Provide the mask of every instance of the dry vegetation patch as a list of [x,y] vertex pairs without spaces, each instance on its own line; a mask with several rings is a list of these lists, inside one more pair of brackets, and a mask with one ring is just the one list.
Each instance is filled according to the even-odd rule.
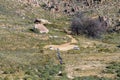
[[97,53],[87,54],[83,53],[81,54],[63,54],[62,56],[65,62],[66,67],[65,69],[67,73],[68,76],[77,77],[82,76],[80,77],[85,76],[93,76],[104,77],[115,78],[115,74],[108,74],[110,73],[106,74],[108,73],[102,73],[102,71],[106,68],[107,64],[113,61],[119,61],[120,57],[120,54],[118,53],[110,53],[112,54],[107,53],[103,54],[104,53],[95,54]]

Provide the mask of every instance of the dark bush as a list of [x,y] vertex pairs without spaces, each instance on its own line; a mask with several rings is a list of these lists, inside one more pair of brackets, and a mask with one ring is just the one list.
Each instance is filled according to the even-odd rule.
[[88,36],[95,38],[100,37],[102,33],[103,35],[104,31],[105,33],[106,31],[108,27],[107,28],[108,24],[107,26],[107,21],[103,19],[105,18],[99,16],[99,17],[95,19],[91,19],[84,16],[83,13],[79,13],[73,18],[72,22],[71,27],[70,27],[73,34],[78,34],[76,35],[82,34],[86,34]]

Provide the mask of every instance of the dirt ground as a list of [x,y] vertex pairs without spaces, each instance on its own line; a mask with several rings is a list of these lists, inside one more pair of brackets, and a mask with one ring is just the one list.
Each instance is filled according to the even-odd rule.
[[72,49],[76,46],[78,45],[72,45],[77,43],[77,40],[70,35],[66,35],[70,38],[71,38],[71,42],[68,42],[64,44],[58,45],[47,45],[43,48],[51,48],[53,50],[57,50],[57,48],[62,51],[67,51]]
[[[67,73],[68,78],[73,79],[75,77],[89,76],[93,76],[104,77],[113,78],[114,80],[115,74],[110,74],[102,73],[103,69],[104,70],[108,63],[112,62],[113,61],[119,61],[120,59],[120,53],[92,53],[86,54],[82,53],[78,54],[70,54],[64,53],[66,54],[62,54],[63,62],[65,62],[65,70]],[[86,39],[81,39],[77,41],[77,40],[70,35],[66,35],[70,38],[71,38],[71,42],[69,42],[64,44],[58,45],[47,45],[43,48],[53,48],[51,49],[56,50],[58,48],[62,51],[66,51],[70,50],[74,48],[74,46],[78,46],[77,45],[73,45],[73,44],[77,44],[80,43],[80,46],[86,48],[89,46],[89,47],[93,47],[94,49],[94,44],[102,44],[106,45],[107,44],[98,41],[94,41]]]
[[72,78],[76,77],[87,76],[94,76],[103,77],[114,78],[115,76],[115,74],[106,74],[101,72],[104,70],[108,63],[112,62],[113,61],[119,61],[120,59],[120,53],[109,53],[111,54],[107,53],[103,54],[104,53],[100,54],[93,53],[91,54],[84,54],[86,55],[82,54],[63,54],[63,56],[62,56],[64,60],[65,64],[65,69],[67,73],[67,76],[72,79]]

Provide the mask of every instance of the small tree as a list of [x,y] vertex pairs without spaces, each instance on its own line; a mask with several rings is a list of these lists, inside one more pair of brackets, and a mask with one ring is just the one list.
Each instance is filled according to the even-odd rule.
[[86,34],[86,35],[91,37],[96,38],[100,37],[102,33],[103,35],[104,31],[105,33],[106,31],[108,27],[107,28],[108,24],[107,26],[107,22],[108,21],[104,20],[104,17],[100,17],[100,16],[96,19],[91,19],[84,16],[83,13],[79,13],[73,18],[72,22],[71,27],[70,27],[73,34],[78,34],[76,35],[82,34]]

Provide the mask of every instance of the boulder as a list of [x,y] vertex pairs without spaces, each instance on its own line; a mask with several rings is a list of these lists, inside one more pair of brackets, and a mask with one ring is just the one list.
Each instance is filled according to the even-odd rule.
[[46,24],[50,24],[52,23],[45,19],[37,19],[33,22],[35,23],[39,23]]
[[40,33],[48,33],[49,31],[43,24],[39,23],[35,24],[35,27],[33,28],[37,29]]

